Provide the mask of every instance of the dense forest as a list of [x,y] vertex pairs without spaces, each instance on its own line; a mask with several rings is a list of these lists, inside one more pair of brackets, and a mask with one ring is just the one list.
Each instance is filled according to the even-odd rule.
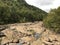
[[4,24],[15,23],[24,22],[28,22],[33,21],[31,22],[36,21],[42,21],[45,16],[46,18],[47,13],[44,11],[40,9],[33,6],[28,5],[25,1],[26,0],[0,0],[0,24]]

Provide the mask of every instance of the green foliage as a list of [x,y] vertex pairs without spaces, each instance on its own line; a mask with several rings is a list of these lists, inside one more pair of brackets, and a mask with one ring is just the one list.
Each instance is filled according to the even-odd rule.
[[47,18],[44,19],[44,24],[47,28],[51,29],[56,32],[59,33],[60,33],[60,7],[57,9],[55,9],[51,10],[47,17]]
[[47,13],[42,10],[37,8],[33,6],[28,5],[24,0],[0,0],[0,24],[4,24],[13,23],[23,22],[34,21],[38,21],[43,20],[43,17],[45,17]]

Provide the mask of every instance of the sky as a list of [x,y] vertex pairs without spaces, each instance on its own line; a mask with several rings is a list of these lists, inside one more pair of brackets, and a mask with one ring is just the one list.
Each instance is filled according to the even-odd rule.
[[24,0],[30,5],[32,5],[37,7],[47,12],[48,12],[52,9],[57,8],[60,6],[60,0]]

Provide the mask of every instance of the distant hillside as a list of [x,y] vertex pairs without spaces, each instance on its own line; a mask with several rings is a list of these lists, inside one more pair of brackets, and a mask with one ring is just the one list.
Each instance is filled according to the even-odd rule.
[[44,17],[48,14],[42,10],[35,7],[27,4],[24,0],[0,0],[0,24],[14,23],[21,22],[35,21],[39,21],[43,20],[43,16]]

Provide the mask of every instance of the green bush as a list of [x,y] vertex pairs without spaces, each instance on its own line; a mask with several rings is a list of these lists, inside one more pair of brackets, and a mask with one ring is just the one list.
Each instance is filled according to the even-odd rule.
[[60,33],[60,6],[58,9],[54,9],[49,12],[48,16],[44,19],[44,23],[45,27],[46,27],[56,32],[56,33]]

